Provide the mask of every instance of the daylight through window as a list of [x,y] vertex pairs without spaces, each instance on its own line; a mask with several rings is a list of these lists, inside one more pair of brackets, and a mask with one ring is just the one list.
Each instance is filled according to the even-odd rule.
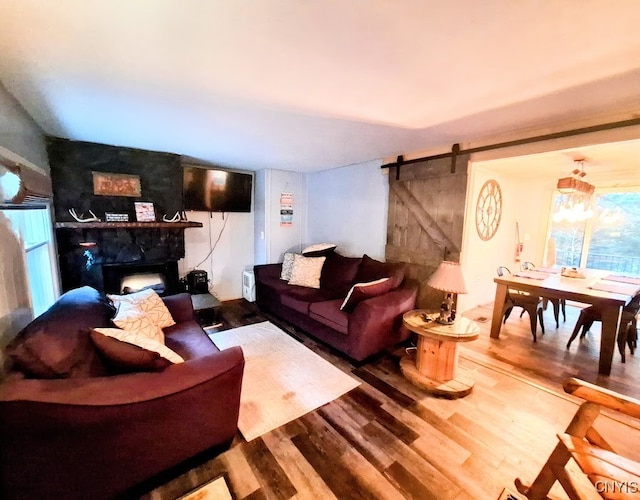
[[[624,191],[604,192],[594,195],[591,199],[593,214],[585,220],[551,220],[546,261],[550,264],[554,263],[559,266],[598,269],[630,274],[640,274],[640,198],[640,189],[628,190]],[[558,192],[554,197],[552,214],[557,212],[562,202],[562,195]]]
[[41,208],[2,209],[0,212],[10,221],[12,229],[22,242],[25,255],[25,261],[34,317],[46,311],[55,300],[57,295],[57,276],[54,256],[52,224],[49,210],[46,206]]

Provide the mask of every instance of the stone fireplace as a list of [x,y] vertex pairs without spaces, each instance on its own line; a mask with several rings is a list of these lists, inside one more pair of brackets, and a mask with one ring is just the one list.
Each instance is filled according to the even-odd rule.
[[[128,283],[123,285],[122,280],[127,276],[136,275],[149,286],[157,286],[165,294],[178,293],[180,289],[177,261],[184,257],[184,228],[163,227],[143,228],[122,227],[118,228],[90,227],[86,228],[62,227],[58,224],[57,237],[60,271],[63,291],[86,285],[108,293],[121,293],[123,286],[127,286],[132,289],[140,285]],[[153,277],[149,275],[158,275],[152,283],[146,283]]]
[[[166,295],[180,291],[177,261],[185,256],[184,230],[189,227],[201,227],[200,223],[162,223],[163,215],[170,217],[182,209],[182,167],[179,155],[48,137],[47,146],[53,187],[55,221],[61,279],[63,292],[86,284],[106,293],[120,293],[124,285],[131,289],[143,286],[159,287]],[[138,178],[140,186],[139,196],[125,195],[105,195],[95,190],[93,181],[95,172],[116,175],[121,174]],[[153,203],[156,222],[138,222],[134,202]],[[69,213],[70,208],[81,214],[94,213],[101,221],[78,223]],[[121,216],[121,222],[105,222],[107,212]],[[121,283],[126,275],[136,275],[136,281]]]

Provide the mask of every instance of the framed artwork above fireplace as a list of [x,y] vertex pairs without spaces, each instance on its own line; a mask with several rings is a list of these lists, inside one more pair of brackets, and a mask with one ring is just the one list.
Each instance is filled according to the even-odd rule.
[[137,175],[113,173],[99,172],[93,171],[93,194],[101,196],[117,196],[140,197],[142,194],[141,190],[140,177]]

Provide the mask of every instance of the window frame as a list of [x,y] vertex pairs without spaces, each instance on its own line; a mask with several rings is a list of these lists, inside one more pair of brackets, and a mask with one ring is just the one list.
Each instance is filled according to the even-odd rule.
[[[43,210],[46,212],[42,216],[42,228],[44,237],[36,242],[29,242],[25,239],[22,228],[16,229],[13,222],[9,216],[11,228],[22,243],[22,251],[23,263],[27,279],[27,284],[29,292],[29,303],[33,316],[36,317],[47,309],[60,295],[61,291],[59,270],[57,256],[57,246],[55,236],[52,206],[50,202],[40,202],[36,203],[16,205],[8,204],[0,204],[0,211],[4,212],[38,210]],[[34,255],[34,252],[46,245],[48,248],[48,259],[51,282],[51,289],[47,293],[51,293],[51,299],[46,307],[42,307],[36,310],[34,298],[36,294],[33,286],[29,267],[28,258],[29,254]]]
[[[579,268],[586,268],[589,256],[589,252],[593,231],[593,224],[595,216],[584,221],[585,225],[581,251]],[[553,224],[553,219],[555,203],[554,203],[556,196],[562,195],[555,189],[550,196],[550,208],[548,217],[543,260],[548,263],[548,250]],[[608,187],[596,188],[593,195],[595,197],[603,194],[614,193],[624,193],[631,192],[640,193],[640,186],[617,186],[615,187]]]

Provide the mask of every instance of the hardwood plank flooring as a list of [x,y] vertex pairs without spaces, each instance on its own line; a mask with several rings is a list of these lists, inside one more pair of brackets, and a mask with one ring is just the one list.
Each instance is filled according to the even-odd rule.
[[[363,384],[344,396],[247,444],[239,433],[230,449],[214,458],[204,458],[185,473],[169,475],[166,482],[142,496],[146,499],[173,499],[224,473],[234,499],[390,499],[394,498],[437,499],[497,499],[504,486],[515,492],[514,478],[533,479],[557,442],[556,434],[566,427],[580,401],[562,392],[561,381],[572,375],[640,399],[640,355],[628,357],[623,365],[616,350],[611,377],[598,376],[599,324],[582,340],[576,339],[568,351],[565,347],[580,309],[567,306],[567,321],[556,330],[550,307],[545,313],[546,333],[533,343],[526,314],[521,318],[514,312],[502,329],[500,340],[489,338],[490,319],[491,304],[473,309],[464,315],[480,321],[480,339],[460,346],[460,364],[472,372],[476,383],[473,392],[465,398],[449,400],[430,396],[403,377],[398,364],[406,346],[400,346],[359,366],[277,318],[264,315],[252,304],[241,299],[223,303],[220,331],[269,319],[336,366],[360,380]],[[620,453],[640,462],[640,423],[608,413],[597,427]],[[552,491],[552,498],[567,498],[557,484]]]

